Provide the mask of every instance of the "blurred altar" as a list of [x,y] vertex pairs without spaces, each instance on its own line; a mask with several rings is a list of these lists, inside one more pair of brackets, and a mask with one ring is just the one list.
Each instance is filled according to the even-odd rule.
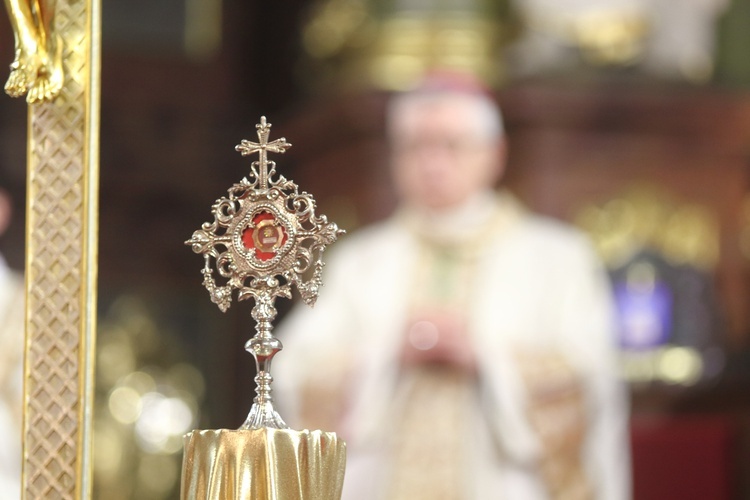
[[[251,361],[241,347],[253,331],[249,313],[236,309],[221,315],[203,294],[193,255],[182,246],[217,195],[242,175],[233,145],[252,135],[257,118],[264,113],[295,146],[283,159],[285,175],[316,196],[321,210],[349,231],[390,214],[396,201],[386,168],[385,106],[391,92],[406,89],[434,67],[477,74],[490,87],[502,106],[509,140],[509,170],[502,183],[534,211],[576,224],[588,232],[608,268],[619,313],[622,376],[629,384],[632,400],[631,435],[635,499],[750,498],[750,326],[750,3],[746,0],[495,0],[278,0],[271,2],[230,0],[104,0],[101,143],[100,314],[96,416],[95,497],[114,500],[177,498],[182,433],[196,426],[237,427],[245,418],[253,390]],[[0,168],[8,179],[18,217],[0,243],[0,247],[12,267],[23,268],[25,109],[22,102],[0,100]],[[13,38],[3,17],[0,41],[2,60],[12,60]]]

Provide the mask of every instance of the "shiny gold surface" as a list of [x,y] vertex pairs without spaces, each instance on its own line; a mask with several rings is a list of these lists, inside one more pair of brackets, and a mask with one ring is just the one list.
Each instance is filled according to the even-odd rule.
[[62,43],[62,57],[66,78],[57,99],[29,106],[26,274],[27,286],[24,432],[23,499],[81,499],[90,497],[91,449],[91,424],[95,333],[97,233],[99,70],[99,0],[57,0],[54,26]]
[[676,202],[668,193],[648,186],[641,186],[631,189],[601,205],[590,205],[580,208],[574,217],[577,225],[583,228],[592,238],[601,256],[609,268],[615,268],[624,263],[640,248],[649,248],[656,250],[674,265],[688,265],[703,270],[712,270],[718,262],[720,249],[720,239],[718,217],[713,211],[702,205]]
[[345,443],[334,434],[318,431],[298,431],[263,428],[248,430],[207,430],[191,432],[185,436],[185,458],[183,463],[181,499],[186,500],[335,500],[340,498],[343,484],[345,457]]
[[644,351],[633,351],[621,353],[621,367],[623,375],[629,382],[636,384],[644,384],[656,381],[671,385],[677,385],[687,387],[691,386],[699,382],[706,372],[706,367],[700,351],[692,347],[669,345],[660,348]]
[[[431,71],[437,69],[473,74],[488,82],[496,83],[504,78],[500,71],[502,67],[497,57],[497,48],[500,44],[498,24],[489,19],[474,18],[458,15],[437,16],[426,19],[411,15],[404,15],[382,21],[380,35],[365,63],[365,70],[368,78],[376,87],[396,91],[407,90],[412,87]],[[352,73],[356,73],[361,70],[355,65]]]
[[530,31],[552,37],[560,44],[578,49],[585,60],[593,65],[608,66],[626,66],[634,64],[643,57],[652,28],[650,15],[647,8],[635,5],[624,7],[599,7],[593,1],[589,8],[567,9],[565,4],[544,9],[531,6],[525,15]]
[[60,92],[63,82],[62,42],[56,31],[54,16],[56,0],[5,0],[15,37],[15,58],[10,67],[11,71],[5,86],[6,93],[13,97],[20,97],[27,93],[27,102],[32,103],[54,99]]
[[499,0],[492,2],[379,2],[372,0],[320,0],[312,3],[311,16],[303,28],[302,37],[304,49],[326,83],[371,87],[395,91],[407,90],[423,79],[426,74],[438,70],[473,74],[491,84],[501,83],[505,79],[502,50],[518,33],[519,26],[510,2]]

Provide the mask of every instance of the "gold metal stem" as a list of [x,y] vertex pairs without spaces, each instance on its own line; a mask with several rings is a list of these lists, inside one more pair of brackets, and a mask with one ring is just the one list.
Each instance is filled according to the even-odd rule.
[[245,347],[254,357],[256,364],[256,393],[250,413],[240,429],[257,429],[265,427],[280,429],[288,429],[287,425],[275,409],[273,403],[271,366],[273,358],[283,347],[280,341],[272,336],[273,321],[277,314],[272,295],[260,293],[255,296],[255,305],[251,314],[256,323],[256,335],[246,343]]

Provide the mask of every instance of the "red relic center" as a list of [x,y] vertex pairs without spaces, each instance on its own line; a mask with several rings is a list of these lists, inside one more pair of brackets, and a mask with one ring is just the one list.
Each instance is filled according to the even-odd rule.
[[276,250],[286,242],[287,236],[282,226],[278,224],[276,219],[271,213],[265,212],[260,212],[252,219],[252,224],[245,229],[242,234],[242,240],[245,247],[249,249],[254,249],[256,257],[260,260],[265,261],[269,260],[276,256]]

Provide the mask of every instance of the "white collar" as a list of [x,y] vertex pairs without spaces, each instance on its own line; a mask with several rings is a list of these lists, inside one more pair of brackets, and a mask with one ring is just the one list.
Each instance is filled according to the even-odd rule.
[[500,217],[519,212],[519,208],[512,195],[506,192],[497,193],[488,189],[473,196],[461,205],[439,212],[429,211],[411,206],[403,206],[398,213],[399,219],[412,231],[420,237],[437,244],[452,245],[456,244],[460,245],[466,241],[481,237],[483,232]]

